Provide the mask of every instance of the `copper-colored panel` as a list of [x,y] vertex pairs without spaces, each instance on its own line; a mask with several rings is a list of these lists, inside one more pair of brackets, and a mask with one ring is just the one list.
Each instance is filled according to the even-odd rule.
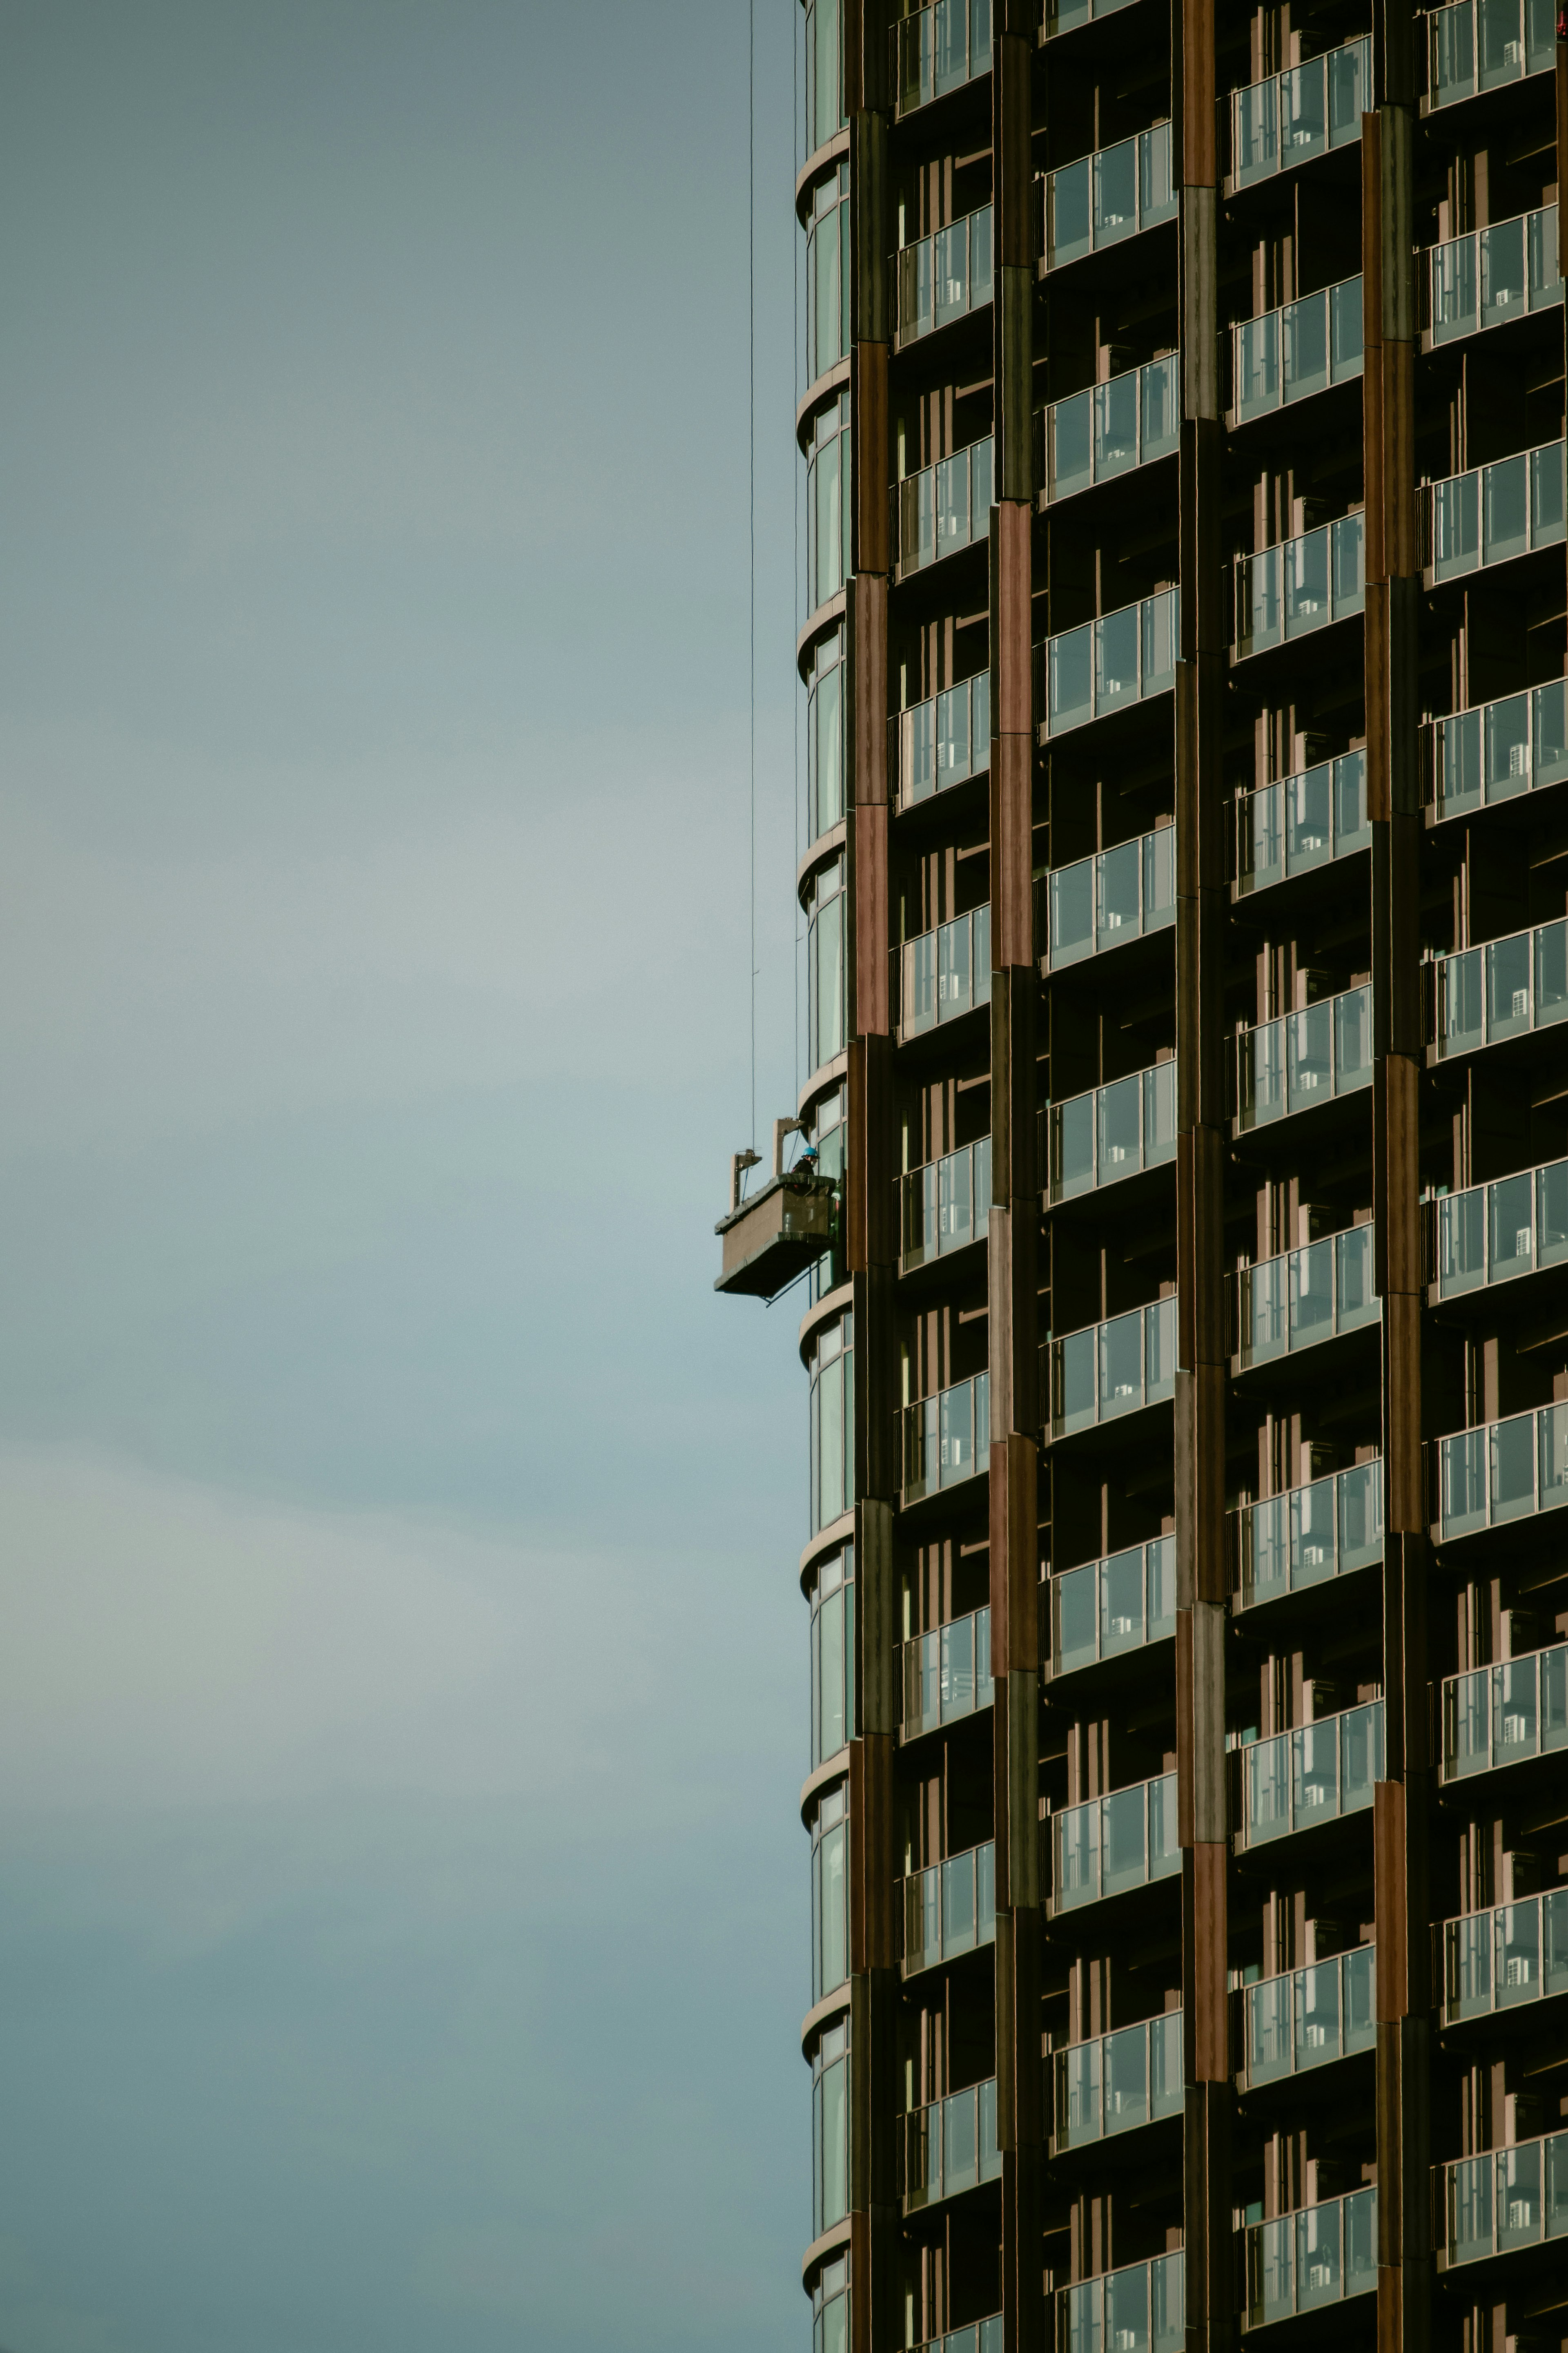
[[887,662],[888,582],[881,574],[854,575],[847,585],[847,606],[852,725],[851,740],[854,800],[860,805],[884,803],[888,797],[888,683]]
[[[995,968],[1033,966],[1033,885],[1031,855],[1031,787],[1033,752],[1026,733],[1013,733],[994,739],[991,756],[992,950]],[[1021,512],[1009,506],[995,510],[999,518]]]
[[991,605],[994,736],[1030,736],[1032,725],[1031,590],[1031,508],[1023,502],[1005,501],[992,510],[991,565]]
[[1033,1438],[1014,1431],[992,1440],[990,1478],[991,1670],[996,1679],[1015,1670],[1034,1672],[1039,1665],[1038,1611],[1038,1451]]
[[889,512],[888,470],[888,344],[881,342],[857,344],[854,375],[854,464],[856,571],[885,575],[889,566]]

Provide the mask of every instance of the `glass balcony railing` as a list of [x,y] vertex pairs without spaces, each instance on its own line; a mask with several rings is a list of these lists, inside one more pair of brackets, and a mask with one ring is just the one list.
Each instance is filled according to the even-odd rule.
[[994,1844],[988,1842],[908,1876],[904,1881],[904,1943],[902,1971],[905,1978],[995,1941]]
[[1447,2164],[1442,2168],[1446,2242],[1446,2268],[1533,2246],[1568,2234],[1568,2132],[1559,2132]]
[[1439,1059],[1481,1048],[1568,1018],[1568,918],[1559,920],[1436,959],[1436,1047]]
[[900,2194],[906,2213],[1001,2177],[1001,2158],[996,2137],[996,2084],[994,2077],[906,2115],[900,2146]]
[[1171,124],[1167,121],[1112,146],[1100,150],[1044,174],[1044,248],[1047,268],[1054,269],[1129,237],[1177,215],[1177,200],[1173,183]]
[[1053,2053],[1054,2132],[1057,2151],[1081,2147],[1184,2111],[1183,2013],[1178,2010]]
[[1568,779],[1568,681],[1559,681],[1434,722],[1426,732],[1431,754],[1429,793],[1439,821]]
[[1237,804],[1237,892],[1244,896],[1371,846],[1364,752],[1355,751],[1238,797]]
[[993,207],[989,204],[948,226],[901,248],[896,255],[898,328],[900,343],[910,343],[991,302],[993,296]]
[[1240,660],[1364,610],[1364,526],[1359,512],[1236,562],[1236,658]]
[[1559,1645],[1445,1679],[1442,1687],[1442,1746],[1439,1780],[1444,1784],[1568,1748],[1568,1643]]
[[1048,501],[1058,500],[1175,452],[1180,439],[1180,359],[1174,353],[1053,403],[1040,412],[1043,442],[1039,470]]
[[1245,187],[1361,139],[1361,117],[1370,97],[1370,41],[1363,37],[1307,62],[1231,93],[1231,179],[1237,188]]
[[990,1440],[988,1371],[950,1387],[903,1409],[903,1501],[907,1505],[988,1469]]
[[1180,1873],[1181,1861],[1177,1811],[1177,1776],[1173,1772],[1068,1808],[1051,1817],[1054,1873],[1054,1912],[1060,1913]]
[[1246,2330],[1316,2310],[1377,2289],[1377,2191],[1370,2187],[1247,2228],[1244,2232],[1245,2302],[1241,2326]]
[[1166,826],[1065,867],[1053,869],[1047,878],[1048,966],[1053,972],[1175,923],[1175,827]]
[[1382,1777],[1384,1746],[1384,1704],[1378,1700],[1241,1747],[1241,1821],[1236,1845],[1248,1849],[1373,1806],[1374,1782]]
[[990,1609],[989,1605],[909,1640],[900,1646],[902,1662],[902,1735],[907,1739],[966,1717],[994,1704],[994,1686],[991,1666]]
[[1568,1158],[1441,1198],[1435,1205],[1435,1287],[1439,1298],[1447,1299],[1568,1261]]
[[993,484],[993,441],[986,438],[895,484],[893,494],[897,545],[901,574],[914,573],[987,536]]
[[1563,285],[1558,270],[1557,207],[1552,205],[1430,248],[1427,256],[1428,330],[1434,345],[1448,343],[1563,302]]
[[989,769],[991,733],[990,674],[988,670],[897,714],[899,805],[904,808]]
[[934,4],[915,9],[893,26],[895,85],[899,114],[906,114],[989,70],[992,63],[992,0],[934,0]]
[[1178,2251],[1114,2271],[1056,2292],[1058,2353],[1182,2353],[1186,2341],[1184,2320],[1184,2254]]
[[1043,712],[1046,734],[1054,737],[1110,712],[1173,690],[1180,637],[1179,589],[1172,588],[1041,642],[1037,649],[1037,712]]
[[1176,1062],[1172,1060],[1041,1111],[1048,1198],[1053,1203],[1071,1198],[1175,1159]]
[[1342,2057],[1376,2047],[1375,1947],[1368,1945],[1306,1968],[1257,1982],[1244,1989],[1244,2067],[1247,2088],[1279,2081]]
[[1359,275],[1235,326],[1231,331],[1233,408],[1237,423],[1245,423],[1339,383],[1362,377],[1363,364],[1363,280]]
[[1379,1321],[1381,1301],[1375,1287],[1373,1226],[1365,1223],[1244,1270],[1231,1278],[1237,1350],[1244,1369]]
[[1446,2027],[1568,1992],[1568,1888],[1521,1899],[1444,1922],[1441,1931],[1442,1973],[1442,2022]]
[[1429,12],[1428,107],[1435,109],[1552,67],[1554,61],[1555,16],[1549,0],[1457,0],[1457,4]]
[[1056,1575],[1049,1579],[1051,1664],[1054,1676],[1136,1650],[1175,1633],[1175,1540],[1166,1536]]
[[1426,562],[1436,581],[1445,581],[1564,541],[1564,443],[1561,439],[1429,485],[1421,495]]
[[991,1200],[991,1139],[988,1135],[902,1176],[899,1180],[900,1196],[900,1268],[907,1272],[986,1235]]
[[1177,1329],[1177,1301],[1171,1297],[1045,1344],[1049,1356],[1050,1436],[1057,1440],[1173,1397]]
[[1553,1405],[1440,1438],[1436,1441],[1436,1518],[1440,1542],[1568,1504],[1568,1406]]
[[[915,2353],[1004,2353],[1004,2319],[999,2314],[949,2332],[915,2349]],[[1128,0],[1118,0],[1118,5],[1128,5]]]
[[1234,1514],[1237,1556],[1237,1603],[1243,1610],[1366,1566],[1382,1557],[1384,1539],[1383,1465],[1380,1460],[1352,1468],[1244,1507]]
[[1247,1030],[1237,1039],[1237,1119],[1246,1131],[1372,1085],[1371,987],[1363,986]]
[[1096,21],[1132,4],[1132,0],[1045,0],[1044,26],[1045,38],[1052,38],[1078,27],[1092,20]]
[[907,1040],[991,1001],[990,906],[986,904],[903,944],[900,951],[900,1037]]

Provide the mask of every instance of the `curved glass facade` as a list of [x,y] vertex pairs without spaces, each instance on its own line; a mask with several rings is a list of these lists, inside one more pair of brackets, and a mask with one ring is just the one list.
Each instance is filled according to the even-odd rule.
[[855,1594],[853,1546],[847,1546],[817,1565],[811,1597],[811,1767],[815,1771],[827,1757],[837,1755],[855,1734]]
[[808,838],[814,841],[844,818],[846,807],[845,779],[844,633],[838,628],[818,641],[812,649],[806,674]]
[[853,1315],[847,1314],[816,1335],[810,1356],[811,1523],[814,1531],[830,1524],[850,1507],[854,1495],[854,1380]]
[[849,2353],[849,2258],[847,2253],[821,2267],[813,2293],[814,2330],[812,2353]]
[[813,2063],[813,2236],[814,2240],[845,2218],[848,2211],[848,2025],[844,2020],[819,2036]]
[[842,72],[843,37],[842,0],[809,0],[805,11],[805,153],[810,155],[847,126]]
[[839,591],[852,565],[851,545],[852,531],[850,397],[847,388],[816,415],[807,448],[807,607],[813,610]]
[[812,1999],[814,2005],[843,1985],[848,1977],[847,1852],[847,1781],[841,1781],[822,1796],[816,1809],[812,1832]]
[[851,336],[851,276],[849,168],[847,160],[816,185],[806,235],[806,381],[812,383],[849,353]]
[[807,923],[807,1046],[809,1067],[819,1070],[844,1050],[847,1041],[846,865],[841,855],[817,871],[808,881],[804,899]]

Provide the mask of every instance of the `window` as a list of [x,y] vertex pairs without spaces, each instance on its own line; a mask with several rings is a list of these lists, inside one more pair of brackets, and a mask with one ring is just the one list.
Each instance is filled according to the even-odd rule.
[[817,1566],[811,1597],[811,1767],[814,1770],[854,1736],[855,1629],[854,1549],[849,1545]]
[[844,108],[841,0],[808,0],[805,21],[806,79],[805,147],[808,155],[829,140],[847,122]]
[[813,2235],[814,2239],[845,2218],[848,2211],[847,2116],[848,2096],[847,2021],[842,2021],[820,2036],[813,2062]]
[[807,606],[813,610],[838,592],[852,566],[851,549],[852,518],[851,483],[850,398],[847,388],[837,400],[816,414],[807,454]]
[[814,2330],[813,2353],[848,2353],[850,2334],[849,2320],[849,2258],[847,2253],[822,2267],[813,2291]]
[[807,919],[807,1043],[810,1069],[819,1069],[844,1050],[847,1042],[845,872],[842,856],[819,871],[808,884],[805,905]]
[[847,1855],[847,1783],[842,1781],[823,1796],[817,1807],[812,1832],[812,2000],[814,2005],[844,1984],[848,1977]]
[[849,353],[851,339],[851,268],[849,174],[847,161],[843,161],[835,173],[818,184],[806,232],[806,381],[812,383]]
[[811,1522],[814,1531],[829,1525],[851,1506],[854,1497],[854,1436],[853,1316],[848,1314],[817,1333],[810,1356],[811,1468]]
[[807,676],[807,776],[809,839],[814,841],[845,817],[845,776],[844,641],[842,629],[837,629],[814,647]]

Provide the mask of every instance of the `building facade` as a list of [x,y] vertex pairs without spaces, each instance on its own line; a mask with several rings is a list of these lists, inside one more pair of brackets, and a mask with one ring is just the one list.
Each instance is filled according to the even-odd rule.
[[734,1180],[721,1288],[773,1295],[806,1271],[799,1345],[809,1384],[811,1535],[799,1570],[810,1630],[811,2219],[803,2272],[818,2353],[1165,2353],[1259,2340],[1509,2353],[1568,2344],[1568,839],[1563,311],[1557,201],[1568,119],[1568,52],[1546,0],[1215,5],[1215,0],[805,0],[804,94],[805,600],[798,643],[806,740],[809,1077],[793,1112],[818,1174]]

